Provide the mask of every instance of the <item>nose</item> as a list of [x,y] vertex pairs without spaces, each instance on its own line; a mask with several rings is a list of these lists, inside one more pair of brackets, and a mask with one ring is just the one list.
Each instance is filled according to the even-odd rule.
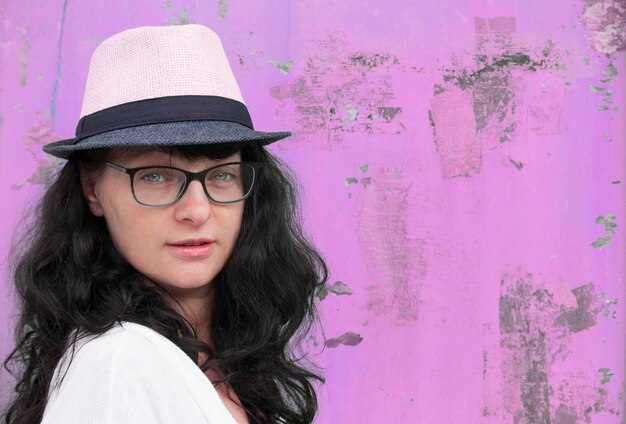
[[210,219],[212,212],[211,208],[212,206],[210,201],[207,197],[201,183],[198,181],[191,181],[185,192],[178,202],[173,205],[175,208],[175,219],[181,222],[192,223],[198,225],[203,223]]

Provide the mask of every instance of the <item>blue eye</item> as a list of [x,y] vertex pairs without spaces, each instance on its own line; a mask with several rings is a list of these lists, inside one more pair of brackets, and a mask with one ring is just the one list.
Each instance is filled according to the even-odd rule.
[[233,178],[233,175],[228,173],[222,172],[219,173],[214,175],[213,178],[217,180],[225,181]]
[[156,173],[151,173],[146,175],[142,178],[144,179],[148,182],[153,183],[161,182],[165,179],[163,175]]

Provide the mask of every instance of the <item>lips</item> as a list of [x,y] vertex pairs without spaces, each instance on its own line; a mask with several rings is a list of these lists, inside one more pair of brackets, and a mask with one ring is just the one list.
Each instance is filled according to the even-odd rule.
[[215,243],[213,240],[205,239],[189,239],[173,242],[175,243],[168,243],[167,245],[170,251],[175,255],[181,257],[203,257],[208,255],[213,249]]
[[214,242],[214,241],[207,239],[187,239],[189,240],[184,240],[171,243],[168,243],[168,245],[175,246],[197,246],[209,244]]

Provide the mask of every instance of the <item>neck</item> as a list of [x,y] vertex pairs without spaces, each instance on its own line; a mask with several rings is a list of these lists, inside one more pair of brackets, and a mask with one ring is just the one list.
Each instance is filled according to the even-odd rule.
[[[211,328],[211,319],[214,302],[214,287],[212,283],[200,288],[193,290],[174,290],[167,288],[164,297],[173,309],[187,320],[191,325],[197,336],[198,340],[207,344],[213,346],[210,328]],[[149,282],[148,284],[155,284]],[[160,285],[158,286],[163,289]]]

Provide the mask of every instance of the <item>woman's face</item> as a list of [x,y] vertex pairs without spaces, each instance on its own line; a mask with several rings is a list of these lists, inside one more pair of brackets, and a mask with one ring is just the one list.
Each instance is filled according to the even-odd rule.
[[[161,207],[142,206],[133,199],[129,175],[106,166],[101,174],[93,182],[81,172],[81,182],[90,208],[93,214],[104,218],[114,244],[130,264],[151,280],[163,286],[175,297],[202,296],[207,293],[208,285],[223,267],[231,254],[239,233],[244,207],[244,201],[230,204],[215,204],[208,199],[199,181],[192,181],[181,199],[173,205]],[[151,150],[136,148],[118,158],[114,156],[108,160],[126,168],[156,165],[171,166],[194,172],[202,170],[218,164],[240,160],[240,152],[219,161],[206,158],[189,161],[155,149]],[[202,247],[180,247],[185,242],[206,242]]]

